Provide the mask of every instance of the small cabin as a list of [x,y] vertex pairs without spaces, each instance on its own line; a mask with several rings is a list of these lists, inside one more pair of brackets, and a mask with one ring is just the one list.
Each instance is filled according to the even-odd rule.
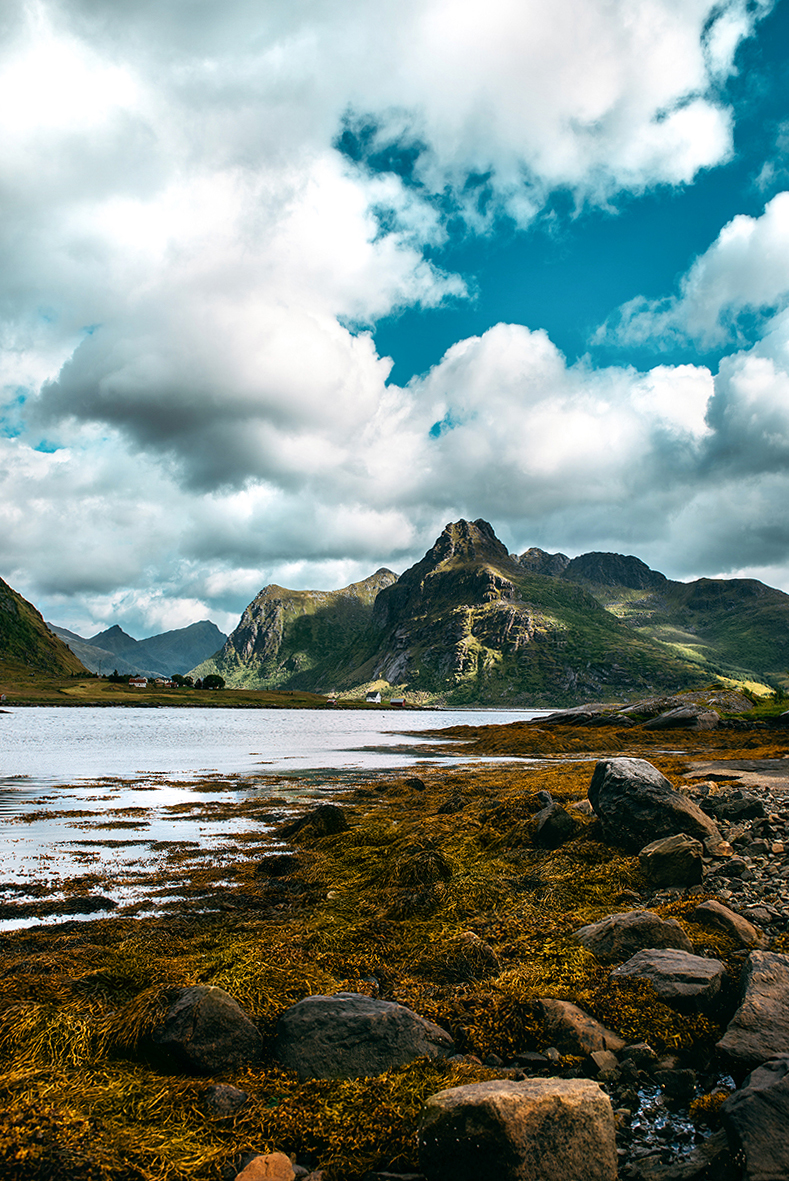
[[367,703],[381,704],[381,698],[381,694],[378,690],[373,692],[368,692],[365,699]]
[[406,703],[405,698],[401,697],[391,698],[389,704],[393,707],[404,707]]

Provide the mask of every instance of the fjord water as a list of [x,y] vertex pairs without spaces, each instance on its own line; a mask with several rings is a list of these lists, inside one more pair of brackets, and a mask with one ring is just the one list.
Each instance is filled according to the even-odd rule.
[[0,929],[106,913],[101,899],[131,915],[177,904],[184,874],[211,864],[228,865],[248,858],[298,800],[324,799],[354,779],[430,761],[447,764],[462,761],[457,754],[442,756],[434,738],[422,740],[401,731],[426,731],[456,725],[525,720],[541,711],[236,710],[219,708],[156,708],[26,707],[0,714]]
[[378,770],[411,764],[421,756],[419,740],[401,732],[432,730],[461,724],[474,725],[524,720],[549,711],[454,710],[439,711],[347,710],[184,708],[25,707],[0,714],[0,781],[20,777],[37,786],[76,782],[110,776],[129,779],[152,774],[187,781],[213,772],[224,775],[340,768]]

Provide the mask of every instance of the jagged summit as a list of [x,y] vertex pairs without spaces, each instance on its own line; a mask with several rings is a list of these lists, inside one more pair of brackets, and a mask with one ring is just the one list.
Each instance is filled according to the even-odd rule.
[[531,547],[517,558],[518,563],[526,570],[532,573],[549,576],[559,577],[567,567],[570,562],[569,557],[561,552],[549,553],[537,547]]

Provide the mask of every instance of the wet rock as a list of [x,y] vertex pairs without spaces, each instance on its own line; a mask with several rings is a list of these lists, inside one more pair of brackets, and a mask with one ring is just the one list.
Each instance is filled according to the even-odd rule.
[[606,1050],[595,1051],[589,1055],[589,1064],[595,1073],[602,1075],[610,1074],[618,1069],[619,1063],[618,1059],[613,1052]]
[[769,942],[766,936],[745,918],[716,900],[708,900],[698,906],[688,917],[690,922],[706,925],[724,931],[745,946],[761,949],[766,948]]
[[572,838],[577,832],[577,823],[563,807],[556,802],[551,801],[535,816],[535,843],[540,847],[553,849],[557,848]]
[[232,1117],[248,1100],[247,1093],[234,1086],[227,1084],[217,1084],[209,1087],[203,1092],[203,1105],[208,1114],[220,1118]]
[[720,721],[720,715],[715,711],[692,705],[678,707],[662,713],[643,724],[643,729],[656,730],[686,729],[695,730],[709,730],[717,728]]
[[153,1030],[153,1041],[171,1052],[190,1068],[206,1073],[213,1073],[250,1064],[259,1060],[262,1048],[262,1040],[258,1030],[241,1006],[226,991],[214,986],[197,985],[180,991],[171,1006],[162,1025]]
[[655,1071],[655,1079],[663,1091],[669,1098],[686,1102],[690,1100],[696,1092],[697,1082],[696,1073],[690,1069],[685,1068],[681,1069],[661,1070]]
[[726,975],[724,964],[720,961],[669,949],[641,950],[625,963],[613,970],[611,978],[618,979],[630,977],[647,981],[651,984],[659,998],[666,1003],[680,1009],[699,1009],[707,1011],[714,1007]]
[[661,838],[652,842],[639,851],[639,864],[650,885],[661,887],[683,887],[700,884],[703,876],[703,846],[701,842],[682,833]]
[[631,911],[626,913],[609,915],[595,923],[582,927],[574,933],[573,938],[605,963],[625,960],[639,950],[646,948],[672,948],[692,952],[692,943],[678,922],[673,919],[665,920],[651,911]]
[[402,1005],[374,999],[357,993],[340,992],[332,996],[314,996],[303,999],[281,1014],[276,1030],[275,1055],[282,1065],[297,1072],[302,1081],[309,1078],[352,1078],[377,1075],[422,1057],[441,1058],[453,1055],[455,1048],[450,1035],[438,1026]]
[[236,1176],[235,1181],[295,1181],[295,1172],[290,1158],[281,1152],[256,1155]]
[[414,777],[409,777],[404,780],[405,785],[413,790],[422,792],[426,790],[426,786],[423,780],[419,777],[413,776]]
[[733,1152],[742,1166],[742,1181],[785,1181],[789,1176],[789,1069],[789,1056],[781,1056],[764,1063],[747,1077],[742,1088],[727,1099],[721,1108],[721,1119]]
[[674,789],[666,778],[650,763],[642,759],[619,757],[597,762],[588,793],[589,798],[601,823],[605,840],[636,853],[649,841],[682,833],[718,845],[722,836],[715,824],[698,806]]
[[552,998],[540,998],[539,1003],[542,1010],[546,1030],[559,1050],[569,1054],[586,1055],[602,1050],[609,1050],[615,1054],[624,1048],[625,1042],[619,1035],[608,1029],[580,1008],[569,1002]]
[[716,1048],[734,1068],[751,1069],[775,1056],[789,1054],[789,956],[765,951],[752,951],[743,971],[741,990],[741,1003],[721,1040]]
[[349,826],[344,810],[338,805],[325,803],[320,805],[304,815],[282,825],[279,830],[279,835],[285,838],[291,838],[298,835],[307,835],[315,837],[321,837],[338,834],[347,830]]
[[725,1132],[721,1131],[711,1136],[685,1155],[673,1161],[665,1162],[659,1156],[648,1158],[628,1167],[622,1176],[629,1181],[741,1181],[740,1171],[732,1157]]
[[617,1172],[614,1117],[609,1098],[590,1080],[533,1079],[520,1082],[494,1081],[448,1089],[428,1098],[418,1125],[419,1164],[430,1181],[479,1181],[483,1178],[514,1181],[615,1181]]
[[766,817],[767,813],[762,801],[751,794],[736,790],[724,795],[709,797],[704,801],[704,810],[716,819],[731,822],[749,819]]

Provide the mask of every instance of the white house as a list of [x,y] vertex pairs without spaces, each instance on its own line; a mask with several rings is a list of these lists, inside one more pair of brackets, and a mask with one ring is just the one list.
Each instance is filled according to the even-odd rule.
[[148,683],[147,678],[140,676],[134,676],[129,679],[129,685],[138,688],[147,688]]
[[367,693],[365,699],[367,703],[381,704],[381,696],[380,692],[376,691],[372,691]]

